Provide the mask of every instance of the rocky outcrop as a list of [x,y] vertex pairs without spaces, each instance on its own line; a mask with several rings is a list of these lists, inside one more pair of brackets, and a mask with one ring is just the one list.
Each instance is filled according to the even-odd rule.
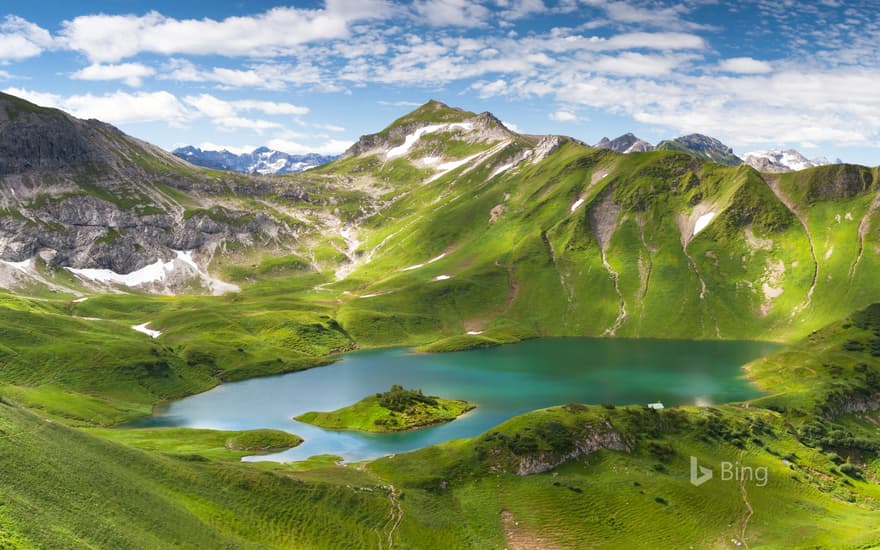
[[564,463],[601,450],[610,450],[626,452],[632,452],[633,448],[632,443],[627,441],[620,433],[616,431],[609,422],[595,427],[585,435],[574,441],[574,448],[569,452],[562,454],[547,452],[540,452],[520,457],[516,469],[516,474],[522,476],[546,472]]
[[[265,178],[231,175],[222,177],[200,171],[173,156],[101,122],[78,119],[54,109],[43,108],[11,96],[0,94],[0,260],[21,263],[39,256],[57,267],[105,269],[124,275],[159,261],[172,261],[178,251],[213,251],[220,243],[231,242],[246,246],[295,241],[297,230],[263,212],[235,208],[242,198],[280,197],[292,201],[308,200],[308,194],[297,184]],[[210,252],[197,256],[210,259]]]

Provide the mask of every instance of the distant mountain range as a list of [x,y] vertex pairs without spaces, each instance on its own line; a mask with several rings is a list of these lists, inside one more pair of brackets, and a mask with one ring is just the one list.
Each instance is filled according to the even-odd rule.
[[774,173],[794,171],[830,164],[839,164],[843,162],[839,159],[832,161],[825,157],[821,157],[813,159],[809,159],[797,151],[792,149],[786,150],[770,150],[745,153],[743,157],[744,162],[760,171]]
[[233,171],[242,173],[268,175],[300,172],[335,160],[338,155],[324,155],[313,153],[297,155],[262,147],[256,149],[250,153],[235,154],[227,150],[218,151],[214,150],[205,150],[192,146],[187,146],[173,150],[174,155],[192,164],[209,168]]
[[832,162],[825,157],[809,159],[794,149],[750,152],[738,157],[731,148],[715,138],[699,134],[692,134],[662,141],[655,146],[629,132],[612,140],[605,137],[593,146],[602,149],[608,149],[624,154],[662,150],[669,150],[687,153],[704,160],[732,166],[747,164],[762,172],[773,173],[791,172],[823,165],[843,163],[839,158]]

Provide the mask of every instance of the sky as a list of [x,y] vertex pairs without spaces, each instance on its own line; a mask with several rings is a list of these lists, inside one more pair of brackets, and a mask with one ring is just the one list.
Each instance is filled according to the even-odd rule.
[[61,108],[77,116],[105,120],[131,134],[168,149],[188,144],[238,152],[264,145],[292,153],[339,153],[363,134],[374,133],[431,98],[475,112],[490,111],[515,130],[527,133],[568,135],[590,143],[632,131],[649,142],[698,132],[720,138],[738,153],[775,148],[796,148],[809,157],[824,156],[872,166],[880,164],[880,1],[717,0],[662,1],[536,0],[334,0],[288,3],[265,1],[94,0],[90,2],[5,0],[0,7],[0,89],[39,104]]

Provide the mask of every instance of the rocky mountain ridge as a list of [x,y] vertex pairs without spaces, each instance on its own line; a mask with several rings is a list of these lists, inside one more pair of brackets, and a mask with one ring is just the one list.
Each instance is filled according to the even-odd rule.
[[339,155],[325,155],[314,153],[297,155],[271,149],[267,147],[258,147],[251,152],[238,154],[225,150],[213,150],[203,149],[193,146],[186,146],[171,151],[175,156],[195,165],[213,169],[233,171],[246,174],[273,175],[293,173],[297,173],[331,162],[336,159]]
[[775,173],[781,173],[801,170],[829,164],[839,164],[843,162],[838,159],[833,162],[824,157],[809,159],[794,149],[781,150],[771,149],[773,150],[749,152],[743,155],[743,161],[747,164],[762,172]]

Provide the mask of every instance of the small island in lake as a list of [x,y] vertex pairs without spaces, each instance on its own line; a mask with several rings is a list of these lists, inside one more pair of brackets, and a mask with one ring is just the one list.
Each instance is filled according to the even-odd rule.
[[466,401],[442,399],[435,396],[425,396],[421,390],[406,389],[399,385],[393,385],[389,391],[369,396],[354,404],[331,412],[308,412],[296,417],[296,420],[327,429],[364,431],[369,432],[391,432],[415,429],[448,422],[453,420],[476,407]]

